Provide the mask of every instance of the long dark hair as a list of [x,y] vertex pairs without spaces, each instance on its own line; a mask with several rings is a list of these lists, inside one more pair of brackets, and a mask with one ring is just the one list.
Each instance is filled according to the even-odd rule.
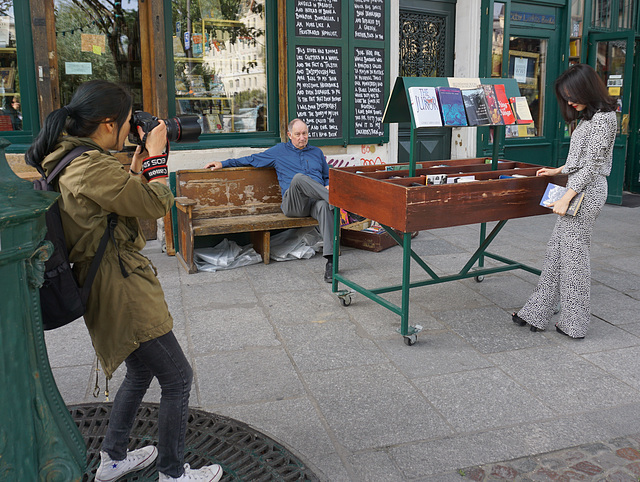
[[132,98],[128,91],[114,83],[102,80],[95,80],[82,83],[73,96],[69,104],[50,113],[45,120],[42,128],[34,141],[25,154],[26,163],[36,168],[42,173],[41,163],[44,158],[55,149],[63,132],[76,137],[88,137],[95,132],[99,125],[107,119],[115,120],[119,131],[125,122],[132,107]]
[[[591,66],[584,64],[577,64],[572,66],[560,75],[555,83],[555,91],[564,119],[569,122],[579,117],[590,120],[597,111],[607,112],[616,110],[616,101],[610,96],[604,83],[598,74]],[[568,101],[578,104],[583,104],[587,107],[580,113],[568,105]]]

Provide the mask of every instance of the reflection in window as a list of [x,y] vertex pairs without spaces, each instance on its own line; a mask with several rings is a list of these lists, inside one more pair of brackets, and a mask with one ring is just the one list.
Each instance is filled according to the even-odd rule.
[[89,80],[102,79],[124,84],[129,87],[134,99],[134,109],[142,109],[142,77],[140,47],[140,32],[138,12],[138,0],[123,0],[115,2],[108,0],[54,0],[61,104],[66,105],[79,85]]
[[492,62],[491,77],[502,77],[502,72],[503,48],[504,42],[504,26],[505,4],[496,2],[494,5],[493,26],[492,49]]
[[542,136],[544,124],[544,90],[546,83],[547,40],[543,39],[516,37],[511,37],[509,43],[509,77],[517,80],[521,96],[526,98],[534,121],[532,130],[530,127],[526,133],[522,132],[508,131],[508,135],[515,137],[530,136]]
[[625,65],[627,57],[627,44],[626,40],[598,41],[595,48],[597,52],[595,69],[600,76],[607,87],[609,95],[616,99],[617,107],[616,109],[618,121],[619,132],[626,133],[628,126],[628,117],[623,115],[623,102]]
[[582,51],[582,36],[584,12],[584,0],[571,0],[571,20],[570,35],[569,58],[569,65],[572,65],[580,63]]
[[264,0],[231,0],[224,2],[212,0],[194,0],[187,2],[172,0],[173,24],[173,44],[176,114],[196,114],[201,117],[203,133],[243,132],[263,131],[267,129],[267,82],[265,36],[265,9]]
[[611,0],[593,0],[592,7],[592,26],[597,27],[609,29],[611,28]]
[[618,27],[620,29],[632,29],[634,24],[633,25],[633,20],[636,13],[635,8],[637,4],[637,0],[619,0]]
[[0,1],[0,98],[2,102],[0,116],[0,131],[14,131],[23,129],[23,120],[20,102],[20,92],[17,59],[17,50],[15,24],[15,17],[13,7],[13,1]]

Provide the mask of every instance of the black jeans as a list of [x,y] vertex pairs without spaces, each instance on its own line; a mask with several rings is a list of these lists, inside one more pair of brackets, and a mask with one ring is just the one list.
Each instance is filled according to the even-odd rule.
[[159,429],[158,456],[156,464],[158,471],[175,478],[183,474],[185,436],[188,414],[188,405],[193,375],[192,369],[173,333],[169,332],[161,337],[142,343],[125,361],[127,369],[126,376],[115,397],[106,435],[101,448],[114,460],[121,460],[125,458],[130,432],[142,400],[153,378],[157,377],[162,391],[160,403],[158,425]]

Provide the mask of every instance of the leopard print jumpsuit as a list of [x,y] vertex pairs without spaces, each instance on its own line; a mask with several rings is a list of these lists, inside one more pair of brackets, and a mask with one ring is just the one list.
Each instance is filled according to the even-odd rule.
[[590,252],[591,236],[594,224],[607,198],[607,177],[611,172],[613,149],[617,128],[615,112],[596,112],[590,120],[581,120],[572,135],[567,160],[562,172],[569,175],[567,185],[578,193],[584,191],[585,196],[576,216],[558,216],[551,238],[548,243],[542,272],[537,287],[524,306],[518,313],[519,317],[539,329],[545,329],[560,300],[561,306],[561,317],[557,327],[573,338],[585,337],[590,319],[590,291],[591,283]]

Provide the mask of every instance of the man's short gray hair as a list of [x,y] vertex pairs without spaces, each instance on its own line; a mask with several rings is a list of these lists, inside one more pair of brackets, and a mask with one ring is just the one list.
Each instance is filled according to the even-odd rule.
[[302,120],[300,118],[296,118],[292,120],[291,120],[288,125],[288,132],[291,133],[294,125],[297,122],[302,122],[306,127],[306,123]]

